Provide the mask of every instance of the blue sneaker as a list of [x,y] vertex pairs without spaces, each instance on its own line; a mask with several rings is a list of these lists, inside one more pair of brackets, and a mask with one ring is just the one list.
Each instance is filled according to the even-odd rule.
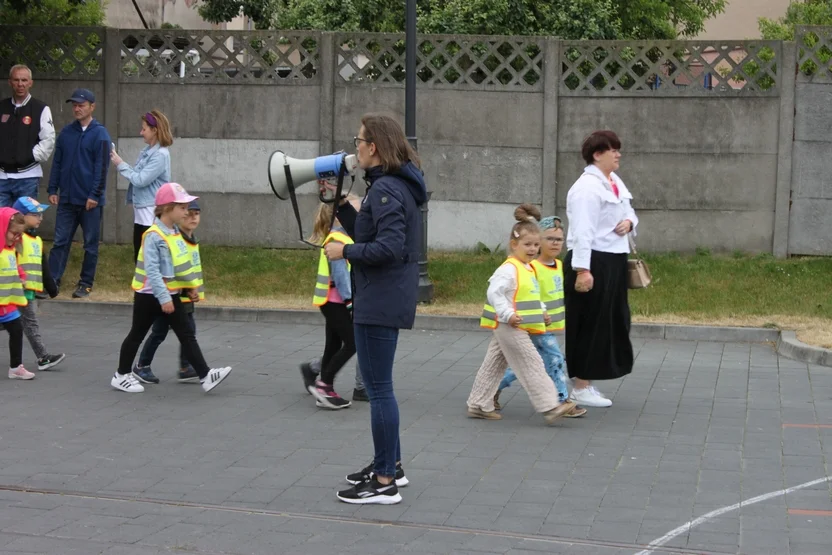
[[141,367],[137,364],[133,367],[132,372],[140,382],[144,383],[148,383],[157,384],[161,381],[154,375],[150,366]]

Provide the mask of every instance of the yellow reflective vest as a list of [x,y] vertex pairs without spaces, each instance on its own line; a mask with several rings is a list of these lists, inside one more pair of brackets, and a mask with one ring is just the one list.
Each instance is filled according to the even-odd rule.
[[39,292],[43,291],[42,259],[43,253],[43,243],[41,237],[33,237],[25,233],[22,236],[22,252],[17,253],[17,259],[18,265],[22,268],[26,275],[26,279],[24,283],[24,289]]
[[[330,267],[323,248],[321,248],[319,259],[317,278],[312,302],[314,306],[323,306],[327,301],[331,281],[330,274]],[[352,239],[344,233],[337,231],[333,231],[328,234],[321,247],[332,241],[342,243],[346,245],[354,243]],[[351,265],[347,262],[348,271]]]
[[132,290],[139,291],[144,287],[147,277],[144,265],[144,241],[149,233],[158,233],[166,243],[171,254],[174,268],[174,278],[166,281],[166,285],[169,291],[198,287],[199,279],[192,263],[191,252],[181,234],[177,233],[168,235],[154,223],[143,235],[142,244],[139,253],[132,283]]
[[[511,264],[515,268],[517,284],[514,300],[514,312],[523,319],[518,327],[532,334],[544,334],[546,330],[539,286],[536,277],[534,270],[527,269],[523,263],[510,256],[503,264]],[[495,329],[498,325],[495,309],[486,302],[481,318],[480,326],[489,329]]]
[[25,295],[22,281],[18,272],[17,261],[17,253],[13,247],[4,247],[0,253],[0,305],[5,306],[11,305],[22,306],[26,306],[28,302]]
[[[199,296],[199,300],[205,300],[203,271],[201,263],[201,258],[199,248],[199,244],[196,242],[191,242],[186,239],[184,239],[189,252],[190,259],[193,267],[193,271],[196,277],[198,284],[193,287],[198,290]],[[184,303],[188,303],[192,302],[187,295],[182,295],[180,300]]]
[[555,259],[555,268],[546,265],[534,259],[531,264],[536,273],[540,289],[541,299],[545,305],[551,320],[550,324],[546,328],[546,332],[555,332],[565,330],[565,315],[564,294],[562,262]]

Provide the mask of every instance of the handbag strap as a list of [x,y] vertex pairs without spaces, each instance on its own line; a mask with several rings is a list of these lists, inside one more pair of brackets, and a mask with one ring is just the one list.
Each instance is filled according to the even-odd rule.
[[627,235],[630,248],[632,252],[635,256],[637,260],[641,260],[641,258],[638,253],[636,247],[632,234],[630,231]]

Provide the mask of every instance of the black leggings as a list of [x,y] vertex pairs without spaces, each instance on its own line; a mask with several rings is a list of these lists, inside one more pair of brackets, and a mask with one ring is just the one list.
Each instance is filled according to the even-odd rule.
[[356,352],[353,325],[351,314],[345,304],[329,302],[319,307],[325,318],[325,327],[326,339],[325,348],[321,363],[321,381],[328,385],[333,385],[336,375],[341,369]]
[[134,256],[134,260],[137,260],[139,251],[142,245],[142,239],[144,232],[148,230],[150,226],[141,225],[141,224],[134,223],[133,234]]
[[9,335],[10,368],[12,369],[16,368],[22,364],[23,338],[23,328],[21,318],[16,319],[2,324],[3,328],[5,328]]
[[175,309],[173,313],[167,315],[162,311],[161,306],[154,295],[142,293],[134,293],[134,303],[131,329],[121,346],[118,373],[124,375],[132,372],[132,365],[141,344],[156,319],[161,316],[165,318],[177,337],[188,360],[202,379],[207,375],[209,370],[195,336],[194,330],[190,325],[180,299],[178,295],[173,295],[172,300]]

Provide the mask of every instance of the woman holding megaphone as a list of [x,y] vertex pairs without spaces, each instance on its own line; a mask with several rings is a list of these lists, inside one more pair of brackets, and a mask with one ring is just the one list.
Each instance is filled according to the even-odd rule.
[[348,245],[336,241],[324,246],[328,260],[348,259],[356,280],[353,294],[354,334],[359,366],[371,406],[371,426],[375,451],[373,463],[346,478],[354,487],[338,492],[338,499],[352,504],[395,504],[402,500],[397,488],[408,483],[402,468],[399,435],[399,410],[393,390],[393,363],[400,329],[412,329],[415,317],[418,287],[418,262],[422,232],[420,207],[428,198],[417,155],[408,142],[400,124],[392,116],[369,114],[363,117],[358,135],[354,139],[359,166],[363,169],[368,186],[358,212],[345,198],[340,199],[336,216],[355,243]]

